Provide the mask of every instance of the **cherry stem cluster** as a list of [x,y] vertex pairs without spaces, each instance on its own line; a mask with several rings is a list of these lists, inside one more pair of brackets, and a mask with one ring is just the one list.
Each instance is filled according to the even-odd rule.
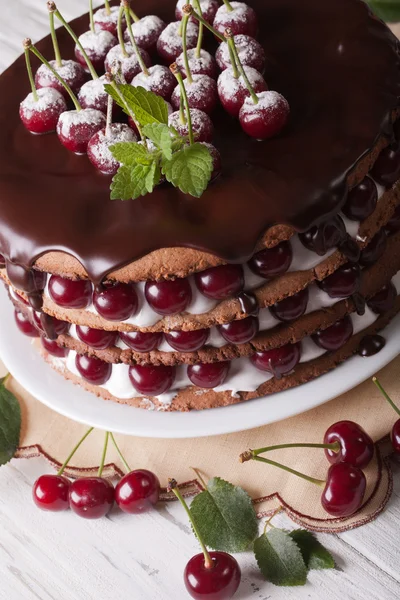
[[78,442],[70,453],[65,461],[62,465],[57,474],[58,476],[62,475],[65,469],[68,465],[70,461],[80,447],[93,430],[95,428],[91,427],[86,432],[83,436]]
[[298,471],[287,466],[272,460],[260,456],[252,455],[246,460],[253,460],[271,465],[279,468],[287,472],[295,475],[303,479],[321,487],[325,486],[326,482],[325,480],[316,479]]
[[194,138],[192,124],[190,109],[187,95],[182,75],[177,64],[173,63],[170,67],[171,72],[173,73],[177,80],[180,87],[181,98],[183,98],[183,103],[185,107],[187,123],[188,126],[189,144],[192,145],[194,144]]
[[198,540],[204,555],[205,563],[205,568],[209,569],[213,568],[213,563],[212,559],[202,538],[191,514],[188,506],[182,494],[179,489],[178,485],[175,479],[168,479],[168,491],[172,491],[183,507],[185,509],[194,532]]
[[115,448],[128,473],[131,472],[131,469],[125,458],[122,453],[118,445],[112,432],[110,432],[110,437]]
[[206,21],[202,15],[195,11],[194,11],[192,7],[190,13],[199,23],[204,25],[216,38],[223,42],[225,41],[225,40],[224,36],[217,31],[213,26]]
[[109,437],[110,435],[108,431],[105,434],[105,439],[102,454],[100,463],[98,471],[98,477],[101,477],[103,472],[108,446]]
[[382,395],[387,401],[399,416],[400,416],[400,411],[399,407],[397,407],[382,386],[379,381],[376,377],[373,377],[373,381],[376,386],[379,390]]
[[259,100],[248,78],[245,70],[240,60],[235,43],[232,32],[229,28],[225,30],[225,38],[227,42],[229,49],[231,60],[231,62],[233,58],[232,67],[235,72],[234,64],[235,64],[249,92],[254,104],[258,104]]
[[323,444],[319,443],[297,443],[281,444],[248,451],[240,455],[241,462],[245,462],[253,457],[270,451],[289,448],[318,448],[327,449],[331,450],[335,452],[340,452],[341,447],[339,442],[334,442],[332,443]]
[[149,76],[149,72],[141,55],[135,39],[133,33],[131,21],[130,6],[129,0],[122,0],[122,4],[124,8],[125,17],[130,38],[132,46],[134,49],[138,62],[143,73],[147,76]]
[[126,50],[125,46],[123,30],[123,19],[125,12],[123,3],[122,1],[119,9],[117,25],[117,32],[119,44],[121,48],[122,54],[124,58],[128,58],[129,56]]

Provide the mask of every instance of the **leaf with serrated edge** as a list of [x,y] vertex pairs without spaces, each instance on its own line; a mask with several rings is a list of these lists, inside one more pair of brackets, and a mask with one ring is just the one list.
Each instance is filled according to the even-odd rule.
[[185,146],[179,152],[174,153],[170,161],[162,160],[162,170],[167,180],[184,193],[189,194],[195,197],[200,197],[207,187],[211,177],[213,166],[213,161],[210,153],[206,146],[196,143],[191,146]]
[[151,140],[162,152],[166,160],[171,160],[172,156],[173,146],[173,140],[171,136],[171,132],[168,126],[164,124],[153,123],[147,125],[143,128],[143,132],[145,136]]
[[117,161],[125,165],[132,166],[136,164],[149,165],[154,161],[153,157],[143,145],[136,142],[119,142],[109,147],[109,149]]
[[140,86],[136,87],[126,84],[118,86],[125,101],[124,103],[111,85],[106,84],[105,89],[122,108],[128,114],[125,103],[133,113],[136,119],[142,127],[151,123],[159,123],[168,124],[168,106],[164,99]]
[[193,499],[190,508],[191,515],[206,545],[214,549],[229,552],[240,552],[246,550],[255,538],[258,531],[258,522],[251,499],[245,490],[219,478],[214,478],[209,481],[207,488]]
[[154,161],[151,165],[145,165],[137,164],[134,166],[121,166],[112,181],[111,188],[111,200],[133,200],[152,192],[154,188],[155,175],[157,171],[157,166]]
[[16,398],[5,386],[6,377],[0,380],[0,466],[8,463],[15,454],[18,447],[21,427],[21,411],[20,406]]
[[300,550],[296,543],[285,531],[274,528],[257,538],[254,543],[254,549],[255,555],[259,568],[266,579],[275,585],[280,586],[298,586],[306,584],[307,574],[307,569]]
[[302,554],[304,562],[309,570],[313,570],[330,569],[335,567],[335,563],[333,558],[329,551],[320,543],[313,533],[305,530],[297,529],[299,530],[293,530],[289,535],[297,544]]

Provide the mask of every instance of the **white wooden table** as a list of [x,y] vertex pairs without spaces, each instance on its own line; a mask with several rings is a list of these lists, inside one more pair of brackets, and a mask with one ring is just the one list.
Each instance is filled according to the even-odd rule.
[[[15,460],[0,469],[0,600],[105,600],[109,598],[121,600],[182,600],[187,597],[183,586],[182,573],[187,560],[198,551],[198,545],[191,532],[184,513],[178,503],[169,504],[142,516],[129,516],[116,511],[106,518],[94,522],[82,520],[72,514],[46,514],[36,509],[30,499],[33,481],[49,467],[43,459],[28,460]],[[400,596],[400,462],[393,462],[395,485],[394,494],[384,514],[372,523],[357,530],[340,535],[321,535],[320,540],[333,552],[338,569],[324,572],[311,572],[308,585],[301,588],[278,588],[263,581],[252,556],[244,554],[238,557],[243,575],[241,586],[235,598],[261,600],[305,599],[318,600],[398,600]],[[0,24],[0,72],[20,54],[22,39],[29,35],[35,42],[49,32],[45,0],[2,0]],[[59,7],[69,20],[87,9],[85,0],[59,0]],[[278,516],[274,522],[279,526],[292,527],[291,522],[285,516]]]

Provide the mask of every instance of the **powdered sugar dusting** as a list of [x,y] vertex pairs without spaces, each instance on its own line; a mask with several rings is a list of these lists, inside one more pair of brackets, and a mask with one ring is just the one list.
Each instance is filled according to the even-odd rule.
[[[265,53],[260,43],[250,36],[242,34],[234,35],[234,40],[240,60],[243,65],[251,66],[260,71],[263,69],[265,60]],[[224,42],[221,43],[216,52],[215,58],[221,70],[226,69],[231,63],[228,44]]]
[[[193,130],[195,137],[202,141],[210,142],[212,140],[213,132],[213,125],[211,120],[207,114],[200,110],[196,109],[190,109],[190,112]],[[169,116],[169,125],[173,127],[178,131],[181,136],[188,136],[188,124],[182,123],[179,111],[176,111]]]
[[[216,94],[216,82],[210,77],[206,75],[193,75],[193,80],[190,84],[186,78],[184,81],[184,85],[187,92],[190,96],[191,107],[196,108],[196,105],[203,104],[205,99],[209,98],[211,95]],[[177,108],[179,106],[181,93],[179,84],[173,92],[171,100],[173,105]]]
[[109,23],[113,23],[116,27],[118,21],[119,7],[115,6],[110,8],[110,14],[108,14],[106,9],[104,8],[99,9],[95,12],[94,17],[95,26],[96,30],[103,29]]
[[265,91],[257,94],[259,101],[256,105],[252,99],[253,98],[246,98],[243,105],[243,111],[245,111],[247,121],[250,121],[254,118],[258,118],[260,109],[268,110],[274,107],[281,107],[288,111],[289,109],[289,105],[286,99],[282,95],[275,91]]
[[[238,79],[234,77],[233,71],[232,67],[227,67],[220,75],[218,79],[218,91],[220,95],[222,94],[226,97],[235,97],[238,91],[245,89],[248,94],[246,85],[241,74]],[[256,87],[262,84],[266,87],[264,79],[262,75],[258,71],[253,68],[248,66],[244,66],[244,69],[247,76],[252,87]]]
[[105,125],[105,117],[103,113],[95,109],[83,109],[79,111],[72,110],[64,112],[60,117],[57,127],[57,132],[64,137],[69,137],[72,128],[78,125]]
[[[177,58],[181,53],[183,49],[182,44],[182,38],[179,34],[181,23],[179,21],[170,23],[163,31],[160,36],[157,43],[157,49],[162,56],[166,53],[171,57]],[[196,45],[198,37],[198,27],[195,23],[189,22],[187,29],[187,49],[194,48]]]
[[[188,58],[189,66],[192,75],[201,74],[206,74],[213,76],[217,71],[214,57],[210,53],[203,49],[201,49],[200,55],[201,56],[197,57],[197,52],[196,47],[188,50],[187,54]],[[177,59],[176,62],[183,74],[187,75],[186,74],[184,56],[182,52]]]
[[134,132],[128,125],[121,123],[112,124],[108,132],[104,129],[97,132],[90,141],[88,147],[88,157],[101,172],[108,174],[117,170],[119,165],[109,149],[113,145],[122,142],[137,142],[137,138]]
[[166,27],[166,23],[162,19],[155,15],[149,15],[142,18],[138,21],[132,24],[132,31],[137,44],[146,49],[155,45],[159,36]]
[[135,87],[140,86],[151,91],[163,89],[173,89],[175,82],[175,78],[167,67],[160,65],[154,65],[148,69],[148,75],[142,72],[135,76],[131,83]]
[[[122,48],[119,44],[110,49],[105,60],[105,67],[106,71],[112,71],[121,67],[123,74],[128,81],[130,83],[135,75],[139,73],[141,70],[134,48],[130,43],[125,44],[125,50],[129,57],[125,57],[123,53]],[[139,48],[139,51],[146,65],[150,67],[150,59],[145,49]]]
[[92,107],[101,100],[107,97],[108,95],[104,88],[104,84],[106,83],[104,76],[94,80],[90,80],[83,85],[79,92],[78,97],[79,101],[85,105],[84,107],[88,108]]
[[[93,32],[90,30],[79,36],[79,40],[86,51],[90,52],[94,59],[98,60],[102,60],[110,49],[118,43],[117,39],[111,32],[104,30],[100,30]],[[80,53],[79,47],[76,45],[76,51]]]
[[29,93],[27,97],[21,102],[21,108],[23,108],[25,116],[29,119],[32,118],[33,112],[40,113],[49,110],[55,110],[59,112],[66,111],[67,107],[65,100],[61,93],[55,89],[50,87],[48,88],[41,88],[37,90],[38,100],[36,101],[32,93]]
[[[62,66],[58,67],[56,62],[57,61],[53,60],[49,62],[50,64],[63,79],[67,82],[75,79],[77,75],[81,76],[84,72],[82,66],[74,60],[62,60]],[[45,64],[41,64],[36,73],[35,81],[37,82],[39,77],[41,81],[43,87],[45,81],[48,81],[47,86],[51,83],[58,82],[57,78],[54,75],[48,68]]]
[[233,18],[236,22],[240,22],[246,25],[248,16],[249,10],[252,10],[247,4],[240,2],[231,1],[230,4],[233,10],[232,11],[228,10],[228,7],[224,4],[219,8],[216,15],[215,20],[214,26],[218,25],[222,27],[225,23],[227,27]]

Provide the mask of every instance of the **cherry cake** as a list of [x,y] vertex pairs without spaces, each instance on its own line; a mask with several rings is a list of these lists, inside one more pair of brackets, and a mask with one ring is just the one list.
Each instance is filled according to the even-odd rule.
[[[256,91],[264,111],[275,106],[274,122],[263,122],[268,139],[258,140],[254,105],[243,80],[234,78],[227,43],[205,35],[201,58],[190,64],[203,71],[215,93],[215,104],[206,116],[198,105],[192,107],[194,130],[208,129],[203,141],[213,142],[214,175],[201,198],[184,195],[165,181],[139,200],[110,200],[111,170],[96,168],[97,161],[74,153],[61,144],[54,130],[59,116],[53,111],[43,127],[40,111],[37,133],[54,129],[43,136],[27,130],[36,104],[32,98],[23,104],[23,123],[18,110],[30,91],[23,55],[0,78],[0,275],[14,304],[16,325],[21,333],[33,338],[44,358],[62,375],[103,398],[148,409],[182,411],[229,405],[294,387],[326,373],[357,352],[370,357],[384,345],[373,337],[400,311],[400,129],[399,125],[400,67],[399,44],[388,28],[371,14],[366,4],[357,0],[248,0],[247,4],[235,2],[232,10],[218,1],[207,18],[218,29],[229,27],[250,80],[260,84]],[[182,45],[182,40],[171,40],[170,24],[183,17],[174,0],[136,0],[134,13],[159,24],[148,59],[167,78],[165,57]],[[74,44],[65,29],[57,30],[63,60],[74,59]],[[114,119],[132,140],[137,139],[120,111],[114,110]],[[50,34],[36,46],[45,57],[53,57]],[[89,19],[86,15],[70,23],[77,35],[84,34]],[[96,106],[95,138],[104,140],[104,121]],[[103,160],[113,160],[106,144],[99,151]],[[32,56],[32,68],[35,73],[40,63]],[[95,66],[100,77],[105,73],[101,63]],[[67,109],[60,95],[59,113]],[[195,38],[188,45],[195,57]],[[190,30],[198,31],[192,16]],[[173,86],[163,96],[170,100]]]

